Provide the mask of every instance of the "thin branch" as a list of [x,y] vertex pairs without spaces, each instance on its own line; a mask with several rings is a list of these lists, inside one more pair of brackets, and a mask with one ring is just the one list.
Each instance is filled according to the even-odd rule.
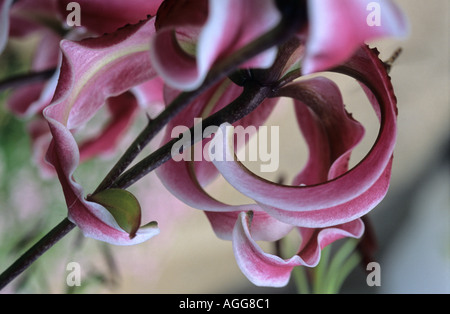
[[66,235],[77,226],[71,222],[66,218],[53,229],[45,236],[32,247],[27,251],[7,269],[0,275],[0,291],[25,270],[35,261],[41,256],[50,248]]
[[[192,140],[191,145],[202,140],[204,137],[203,131],[207,128],[214,126],[218,127],[225,122],[232,124],[246,116],[259,106],[272,92],[272,88],[268,86],[264,87],[257,85],[250,80],[242,94],[233,102],[221,110],[202,121],[202,137],[199,138],[191,137]],[[111,187],[125,189],[132,185],[145,176],[172,158],[172,148],[179,140],[177,137],[164,145],[124,173],[113,183]],[[190,129],[191,134],[195,134],[194,130],[195,126]]]

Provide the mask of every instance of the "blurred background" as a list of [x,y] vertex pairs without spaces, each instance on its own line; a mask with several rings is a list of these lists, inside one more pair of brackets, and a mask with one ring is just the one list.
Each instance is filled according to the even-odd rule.
[[[387,60],[400,46],[403,51],[390,72],[398,100],[399,114],[399,131],[390,190],[383,202],[369,214],[379,244],[373,260],[381,266],[381,287],[369,287],[366,282],[367,274],[362,266],[357,266],[344,283],[340,293],[450,293],[450,182],[449,21],[449,2],[445,0],[420,1],[416,0],[396,0],[409,18],[411,34],[406,40],[384,40],[370,44],[379,48],[382,60]],[[141,245],[130,247],[115,247],[85,238],[77,230],[73,231],[42,257],[2,293],[296,293],[294,282],[282,289],[254,287],[242,274],[236,264],[230,242],[217,239],[203,213],[182,204],[163,189],[153,174],[132,188],[144,208],[143,222],[158,220],[161,231],[160,235]],[[1,105],[0,110],[0,271],[6,268],[27,248],[68,215],[59,184],[56,180],[43,180],[35,166],[29,162],[32,152],[25,122],[14,117]],[[280,171],[268,179],[277,180],[281,176],[288,181],[303,167],[307,157],[306,149],[297,130],[289,102],[284,100],[267,124],[280,126],[281,146]],[[341,88],[347,108],[366,127],[367,137],[355,152],[351,163],[356,164],[368,151],[375,140],[378,128],[377,122],[368,102],[355,82],[340,75],[325,74],[337,82]],[[0,79],[26,69],[29,55],[20,42],[12,42],[0,60]],[[98,159],[85,163],[77,170],[76,178],[88,191],[95,188],[113,162]],[[208,190],[214,197],[232,204],[246,200],[222,180],[217,180]],[[69,288],[66,284],[66,266],[70,261],[79,263],[82,270],[82,287]],[[123,140],[124,146],[134,137],[131,133]],[[0,96],[2,104],[9,94],[3,92]],[[250,169],[257,169],[257,164],[246,163]],[[133,129],[140,130],[139,122]]]

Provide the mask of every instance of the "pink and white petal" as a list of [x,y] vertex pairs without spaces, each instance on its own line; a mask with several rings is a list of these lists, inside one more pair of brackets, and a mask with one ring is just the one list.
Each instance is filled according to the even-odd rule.
[[[281,15],[273,0],[250,0],[246,1],[234,0],[210,0],[210,13],[207,21],[200,35],[198,46],[198,66],[200,75],[204,77],[208,71],[217,60],[224,57],[241,48],[273,28],[281,21]],[[275,59],[277,54],[277,49],[273,48],[252,59],[240,66],[244,67],[265,68],[270,67]]]
[[340,239],[348,237],[353,238],[358,238],[362,237],[365,231],[365,225],[361,219],[358,219],[342,224],[331,226],[327,228],[298,228],[301,236],[301,242],[299,250],[297,254],[306,262],[305,266],[312,267],[316,266],[320,260],[320,251],[327,246]]
[[[219,59],[227,57],[278,24],[281,17],[272,0],[251,0],[247,1],[233,0],[209,0],[209,15],[200,32],[197,44],[197,56],[195,57],[182,50],[173,32],[173,27],[178,26],[177,33],[187,33],[188,38],[193,26],[198,28],[202,19],[184,21],[183,27],[177,23],[172,23],[172,28],[162,23],[163,27],[153,39],[152,59],[156,70],[171,87],[181,90],[194,90],[200,86],[211,68]],[[245,67],[261,67],[265,68],[271,66],[277,54],[277,48],[272,48],[240,66]],[[200,1],[200,7],[204,7],[204,1]]]
[[[157,169],[157,174],[162,183],[169,192],[190,207],[204,211],[208,218],[215,232],[218,237],[227,240],[231,239],[231,233],[238,213],[244,211],[250,211],[255,212],[259,227],[255,235],[256,240],[269,239],[279,239],[288,233],[293,227],[278,221],[265,214],[258,205],[254,204],[230,205],[217,200],[212,196],[201,186],[193,175],[188,162],[181,162],[169,161]],[[266,226],[271,226],[271,228],[266,228]]]
[[[383,118],[377,141],[367,156],[356,166],[345,174],[325,183],[309,186],[286,186],[267,181],[253,174],[237,161],[234,155],[232,141],[225,142],[223,151],[227,154],[224,160],[233,160],[234,162],[213,162],[228,182],[245,195],[255,200],[259,203],[289,211],[297,212],[306,211],[313,211],[337,206],[349,201],[362,194],[378,181],[390,163],[396,141],[396,117],[397,113],[395,96],[389,79],[381,61],[375,53],[366,47],[362,47],[359,51],[355,61],[342,67],[341,72],[350,73],[370,87],[378,100],[378,105]],[[229,139],[232,133],[229,129]]]
[[346,224],[325,229],[313,229],[300,231],[303,237],[302,245],[298,254],[288,259],[283,259],[275,255],[265,253],[258,245],[252,237],[250,230],[252,224],[251,219],[247,213],[240,213],[233,232],[233,249],[238,265],[245,276],[254,284],[258,286],[283,287],[289,282],[290,276],[294,267],[299,266],[304,266],[313,267],[317,265],[320,259],[320,252],[324,247],[337,240],[346,237],[353,237],[358,238],[363,234],[364,226],[361,220],[357,220]]
[[129,234],[120,228],[115,220],[108,210],[98,204],[86,201],[83,196],[83,188],[73,180],[73,174],[79,162],[79,153],[77,144],[70,131],[63,125],[57,121],[47,118],[49,122],[50,128],[53,136],[53,140],[47,154],[47,160],[54,166],[63,190],[68,208],[68,218],[79,227],[85,236],[117,245],[131,245],[143,242],[158,234],[159,230],[156,227],[143,230],[137,233],[136,237],[130,239]]
[[88,39],[77,42],[62,40],[61,45],[63,56],[60,78],[52,106],[46,109],[52,112],[53,118],[67,125],[68,129],[76,129],[90,119],[105,102],[107,98],[117,96],[132,88],[149,80],[156,75],[152,68],[148,54],[149,46],[149,39],[154,33],[154,18],[125,28],[115,33],[96,38]]
[[308,2],[308,10],[310,24],[307,45],[307,49],[302,71],[305,74],[326,70],[338,65],[350,58],[356,49],[367,41],[385,37],[403,37],[407,35],[408,29],[406,18],[399,8],[390,0],[382,0],[375,2],[375,6],[379,7],[380,25],[372,25],[367,21],[371,18],[372,6],[375,1],[365,0],[344,0],[340,1],[326,0],[314,0]]
[[345,173],[348,169],[348,162],[351,152],[364,136],[364,129],[361,124],[353,119],[346,111],[339,88],[333,81],[323,77],[318,77],[309,80],[291,84],[283,88],[279,95],[294,98],[297,120],[308,145],[309,149],[309,159],[304,169],[294,180],[293,185],[311,185],[321,183],[335,178]]
[[49,124],[53,139],[47,154],[47,159],[55,168],[62,186],[69,212],[69,218],[88,236],[115,244],[122,245],[139,243],[157,234],[157,228],[153,227],[141,232],[133,239],[129,239],[128,233],[119,228],[112,216],[105,208],[97,204],[86,201],[83,197],[83,188],[74,181],[73,174],[79,163],[80,156],[77,144],[71,131],[86,123],[105,102],[108,98],[120,95],[134,86],[144,83],[154,76],[148,56],[148,40],[154,32],[154,20],[152,19],[120,30],[114,34],[86,40],[77,43],[68,41],[62,41],[63,59],[60,79],[57,87],[53,103],[43,111],[45,117]]
[[[98,34],[109,33],[116,31],[116,30],[129,24],[135,24],[146,19],[150,16],[155,16],[158,8],[163,0],[131,0],[127,1],[117,0],[111,0],[107,1],[99,0],[79,0],[76,2],[80,5],[81,11],[81,24],[89,30]],[[58,3],[58,7],[61,17],[65,19],[70,12],[67,10],[67,6],[72,0],[60,0]]]
[[260,204],[261,208],[273,217],[285,223],[300,227],[313,228],[323,228],[344,223],[348,221],[356,219],[366,214],[376,207],[387,194],[390,182],[392,163],[392,159],[383,173],[377,181],[365,192],[348,201],[338,205],[318,210],[308,211],[287,211],[274,207]]
[[10,20],[9,18],[10,12],[9,12],[13,2],[13,0],[0,0],[0,55],[6,47],[9,37],[10,24]]

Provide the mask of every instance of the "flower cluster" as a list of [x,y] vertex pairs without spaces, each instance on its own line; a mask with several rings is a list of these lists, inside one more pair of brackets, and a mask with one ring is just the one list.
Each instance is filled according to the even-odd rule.
[[[57,175],[66,199],[69,219],[79,227],[86,236],[118,245],[132,245],[148,240],[159,232],[157,224],[136,225],[130,233],[115,211],[94,196],[114,188],[125,188],[155,167],[137,168],[141,172],[122,185],[113,180],[88,198],[73,175],[80,162],[113,151],[121,137],[139,114],[156,115],[156,120],[149,119],[149,127],[156,133],[164,126],[154,126],[156,121],[165,121],[166,129],[163,144],[171,141],[172,129],[178,126],[193,127],[194,118],[203,118],[210,125],[216,125],[223,136],[203,139],[198,150],[212,145],[226,156],[225,160],[199,161],[177,161],[167,158],[153,161],[160,180],[171,193],[188,205],[204,211],[218,237],[232,241],[237,262],[243,273],[256,285],[283,286],[288,282],[292,269],[299,265],[314,266],[319,262],[321,249],[340,238],[363,236],[364,225],[361,219],[383,199],[388,189],[396,135],[396,100],[388,74],[376,51],[364,45],[367,40],[390,36],[403,36],[407,33],[405,18],[395,4],[388,0],[376,1],[382,9],[382,24],[373,26],[367,23],[369,0],[128,0],[79,0],[81,26],[68,28],[66,23],[68,0],[0,0],[0,49],[4,48],[9,37],[22,37],[34,34],[40,38],[30,72],[55,71],[48,79],[15,89],[8,100],[9,109],[16,114],[30,119],[29,128],[35,151],[36,160],[46,175]],[[304,168],[289,185],[267,181],[247,169],[237,158],[231,125],[262,126],[283,97],[293,99],[297,121],[309,149],[309,160]],[[352,151],[364,136],[364,128],[346,110],[338,86],[328,78],[315,77],[297,81],[298,77],[321,71],[331,71],[345,74],[359,81],[381,123],[378,138],[367,156],[351,170],[348,162]],[[303,238],[296,255],[286,260],[263,251],[256,241],[278,241],[293,229],[297,229]],[[254,201],[250,204],[232,205],[217,201],[204,188],[219,175],[224,177],[234,188]],[[76,132],[95,116],[105,104],[109,108],[110,120],[97,136],[83,141],[75,139]]]

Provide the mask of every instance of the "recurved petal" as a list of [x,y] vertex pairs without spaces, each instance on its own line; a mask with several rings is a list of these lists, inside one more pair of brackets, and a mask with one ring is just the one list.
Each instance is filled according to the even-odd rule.
[[62,186],[69,213],[69,219],[75,223],[87,236],[118,245],[135,244],[146,240],[158,233],[158,228],[154,225],[138,231],[136,237],[130,239],[129,234],[120,228],[106,208],[98,204],[86,201],[83,195],[83,189],[74,179],[73,174],[79,163],[80,156],[77,144],[71,132],[86,123],[105,102],[108,98],[120,95],[134,86],[149,80],[154,76],[148,56],[148,39],[154,32],[154,20],[149,20],[135,25],[124,28],[112,35],[75,42],[63,41],[62,46],[64,56],[61,68],[61,75],[52,104],[43,111],[45,117],[48,122],[53,139],[47,154],[47,160],[54,166]]
[[138,231],[135,238],[131,239],[128,233],[121,229],[107,209],[96,203],[86,201],[83,195],[83,188],[74,180],[73,175],[79,161],[79,153],[77,144],[70,131],[61,124],[56,122],[50,121],[50,127],[53,138],[53,140],[47,153],[47,160],[54,166],[63,190],[68,208],[68,218],[79,227],[85,236],[117,245],[128,245],[137,244],[147,240],[160,232],[155,225],[151,228]]
[[298,253],[289,259],[283,259],[275,255],[264,252],[255,241],[252,237],[251,225],[253,225],[251,214],[244,213],[240,213],[233,231],[233,249],[238,265],[245,276],[254,284],[258,286],[283,287],[288,283],[293,268],[297,266],[304,266],[313,267],[317,265],[320,259],[321,250],[328,245],[337,240],[346,237],[351,237],[358,238],[364,233],[364,226],[361,220],[352,221],[345,224],[323,229],[300,229],[302,237],[302,243]]
[[283,88],[279,95],[294,98],[296,117],[309,149],[309,159],[303,171],[294,180],[293,185],[309,185],[321,183],[335,178],[345,173],[348,169],[348,163],[351,152],[362,139],[364,135],[364,128],[359,122],[355,121],[345,108],[339,88],[334,82],[324,77],[318,77],[312,79],[291,84]]
[[107,98],[120,95],[131,88],[147,81],[155,76],[148,54],[149,48],[149,39],[154,33],[154,18],[122,29],[120,31],[97,38],[86,39],[79,42],[64,40],[61,43],[63,58],[60,77],[52,105],[46,109],[48,115],[64,124],[70,129],[75,129],[89,120],[104,103]]
[[[250,0],[246,1],[234,0],[209,0],[209,15],[203,26],[197,23],[203,19],[194,19],[184,18],[184,28],[178,23],[163,27],[153,39],[152,59],[158,72],[170,86],[180,90],[192,90],[200,86],[212,66],[221,58],[225,58],[274,27],[280,20],[280,15],[272,0]],[[277,49],[273,48],[246,62],[242,67],[269,67],[273,62],[277,53]],[[194,55],[183,50],[173,33],[175,25],[178,33],[188,37],[195,36],[192,27],[199,29],[198,38],[190,38],[188,41],[197,43]],[[205,1],[194,1],[190,7],[197,6],[204,11]]]
[[[396,137],[396,99],[393,93],[391,84],[383,65],[375,52],[365,47],[361,47],[356,56],[338,70],[352,75],[367,86],[374,95],[381,120],[381,125],[378,137],[372,149],[364,159],[350,171],[324,183],[306,186],[286,186],[267,181],[250,172],[235,157],[231,138],[233,130],[225,125],[221,127],[227,132],[229,140],[222,143],[225,154],[224,160],[232,161],[214,161],[215,165],[227,181],[243,194],[257,201],[259,204],[289,212],[302,214],[314,212],[324,214],[322,218],[330,218],[329,225],[335,224],[333,217],[339,217],[341,222],[349,221],[357,218],[354,211],[355,207],[350,211],[344,211],[346,204],[360,204],[367,200],[366,204],[360,208],[359,217],[364,214],[384,197],[389,181],[391,163]],[[371,198],[367,198],[367,193],[371,193]],[[324,226],[324,221],[320,221],[320,226]]]
[[340,1],[326,0],[313,0],[308,2],[308,11],[310,24],[309,29],[306,54],[302,69],[304,74],[312,73],[329,69],[347,60],[359,46],[370,40],[385,37],[405,37],[409,31],[407,21],[401,10],[390,0],[373,1],[369,0],[344,0]]

